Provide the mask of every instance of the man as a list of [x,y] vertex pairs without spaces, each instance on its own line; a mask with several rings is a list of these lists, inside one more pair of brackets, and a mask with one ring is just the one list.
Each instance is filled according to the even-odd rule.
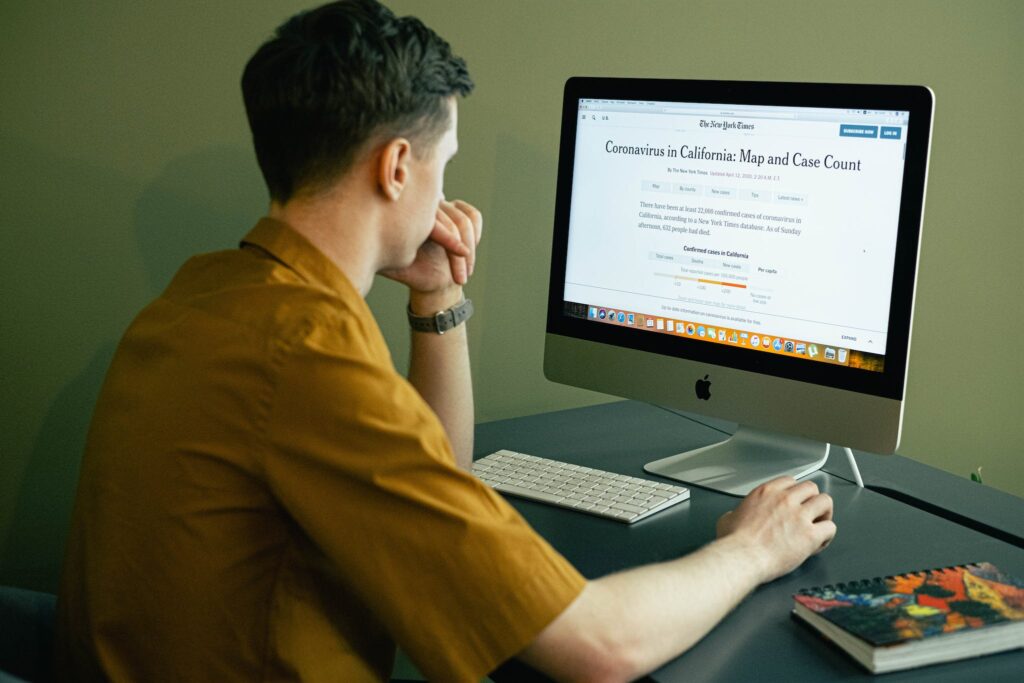
[[[249,61],[241,83],[257,156],[271,195],[270,211],[235,250],[196,257],[185,264],[164,293],[134,320],[119,346],[98,402],[83,464],[59,605],[57,671],[66,680],[367,681],[388,678],[397,642],[432,681],[473,681],[514,656],[558,679],[628,680],[652,669],[694,644],[756,585],[789,571],[832,539],[831,500],[810,483],[776,480],[757,490],[719,523],[719,540],[686,557],[589,582],[537,536],[503,499],[467,472],[472,454],[472,398],[464,321],[471,312],[461,290],[473,271],[483,221],[472,205],[443,199],[443,167],[456,152],[456,98],[473,88],[463,63],[438,36],[413,18],[397,18],[373,0],[350,0],[292,17]],[[398,376],[365,299],[377,272],[407,285],[413,334],[409,381]]]

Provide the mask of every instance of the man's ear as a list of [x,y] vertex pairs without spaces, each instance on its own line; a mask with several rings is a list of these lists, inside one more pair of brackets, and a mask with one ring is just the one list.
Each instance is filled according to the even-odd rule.
[[398,137],[390,140],[381,148],[381,152],[378,158],[378,183],[383,194],[392,201],[398,200],[409,179],[412,153],[411,143],[405,138]]

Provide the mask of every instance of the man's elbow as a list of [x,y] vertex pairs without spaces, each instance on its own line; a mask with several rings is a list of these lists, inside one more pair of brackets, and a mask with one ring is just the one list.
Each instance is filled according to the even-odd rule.
[[588,648],[569,648],[559,656],[553,653],[550,657],[537,657],[536,654],[522,653],[519,658],[533,668],[560,683],[625,683],[636,679],[644,673],[628,654],[617,648],[592,649]]
[[601,683],[623,683],[634,680],[647,673],[642,666],[636,659],[632,650],[617,643],[606,645],[596,650],[579,677],[572,680],[587,681],[595,681]]
[[567,623],[563,620],[553,628],[549,628],[520,655],[521,660],[557,681],[576,682],[617,683],[634,680],[647,672],[638,649],[629,644],[629,639],[620,637],[606,624],[587,620],[582,623]]

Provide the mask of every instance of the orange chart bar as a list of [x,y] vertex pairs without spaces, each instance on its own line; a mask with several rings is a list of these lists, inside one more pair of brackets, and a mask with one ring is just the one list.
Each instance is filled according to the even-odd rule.
[[698,279],[697,281],[701,283],[740,288],[747,288],[747,285],[722,281],[718,281],[705,279]]

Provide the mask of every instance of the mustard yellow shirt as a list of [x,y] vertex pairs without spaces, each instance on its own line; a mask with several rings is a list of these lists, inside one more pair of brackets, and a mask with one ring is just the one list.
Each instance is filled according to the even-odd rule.
[[458,469],[441,424],[413,387],[396,372],[380,331],[362,297],[326,257],[287,225],[263,218],[236,250],[198,256],[185,263],[164,294],[140,313],[120,343],[97,404],[84,457],[59,599],[57,668],[60,680],[177,681],[371,681],[389,677],[397,642],[431,681],[474,681],[523,648],[581,592],[585,580],[500,497],[474,477]]

